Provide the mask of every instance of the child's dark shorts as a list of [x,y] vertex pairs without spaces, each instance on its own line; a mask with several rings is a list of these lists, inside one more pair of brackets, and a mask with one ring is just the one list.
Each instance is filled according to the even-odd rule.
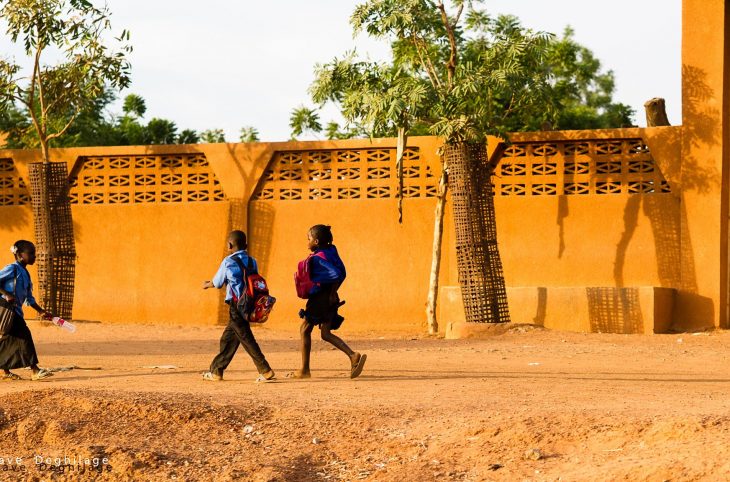
[[334,330],[338,329],[344,320],[344,318],[338,314],[339,302],[332,303],[330,295],[331,289],[326,288],[311,296],[307,301],[305,310],[300,310],[300,317],[304,318],[309,323],[315,325],[320,325],[324,323],[330,322],[330,328]]

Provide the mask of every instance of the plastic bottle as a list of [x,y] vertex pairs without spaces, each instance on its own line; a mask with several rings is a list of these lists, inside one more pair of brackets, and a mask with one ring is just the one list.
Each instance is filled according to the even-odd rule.
[[76,331],[76,327],[72,323],[65,320],[57,316],[54,316],[51,320],[52,323],[70,332],[70,333],[74,333]]

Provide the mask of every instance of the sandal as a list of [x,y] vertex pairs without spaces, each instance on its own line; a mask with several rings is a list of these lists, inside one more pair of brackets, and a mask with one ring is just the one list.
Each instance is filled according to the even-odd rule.
[[2,380],[5,381],[13,381],[22,380],[22,377],[14,373],[10,372],[4,374]]
[[205,381],[222,381],[223,379],[222,375],[217,375],[210,371],[206,372],[204,372],[202,376]]
[[36,381],[44,379],[53,376],[53,373],[47,369],[41,368],[31,376],[31,380]]
[[275,374],[273,370],[270,370],[266,373],[271,375],[266,376],[266,374],[259,374],[255,381],[257,383],[264,383],[271,382],[275,381]]
[[366,354],[360,354],[359,359],[358,357],[357,362],[352,365],[350,378],[353,379],[357,377],[362,373],[367,356]]

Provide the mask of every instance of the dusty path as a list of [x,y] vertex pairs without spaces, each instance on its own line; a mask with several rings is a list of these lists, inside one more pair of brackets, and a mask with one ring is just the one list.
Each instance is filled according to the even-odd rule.
[[[238,354],[222,383],[201,382],[199,376],[214,354],[222,327],[166,327],[83,324],[75,335],[33,323],[42,365],[50,367],[72,365],[103,368],[97,371],[75,370],[59,373],[47,382],[0,382],[0,478],[6,480],[239,480],[730,480],[730,332],[652,336],[571,334],[519,328],[482,340],[444,340],[400,334],[342,333],[354,348],[370,355],[362,378],[350,381],[346,357],[317,340],[313,348],[313,380],[254,385],[255,372],[244,352]],[[263,329],[256,332],[268,359],[281,376],[299,362],[295,332]],[[63,457],[64,453],[82,462],[60,475],[34,463],[34,456]],[[109,459],[100,476],[96,471],[78,472],[85,458]],[[147,365],[176,365],[176,369],[148,369]],[[21,467],[7,461],[22,457]],[[530,449],[537,460],[523,457]]]

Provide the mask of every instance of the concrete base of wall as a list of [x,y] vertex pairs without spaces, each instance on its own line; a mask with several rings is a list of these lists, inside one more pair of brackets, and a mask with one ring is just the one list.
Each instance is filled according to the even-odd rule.
[[[649,286],[636,287],[507,287],[507,293],[512,323],[537,325],[554,330],[581,332],[635,334],[665,333],[670,329],[675,296],[675,289]],[[466,323],[459,286],[445,286],[439,290],[439,319],[447,339],[475,336],[481,331],[494,332],[491,328],[472,323]]]

